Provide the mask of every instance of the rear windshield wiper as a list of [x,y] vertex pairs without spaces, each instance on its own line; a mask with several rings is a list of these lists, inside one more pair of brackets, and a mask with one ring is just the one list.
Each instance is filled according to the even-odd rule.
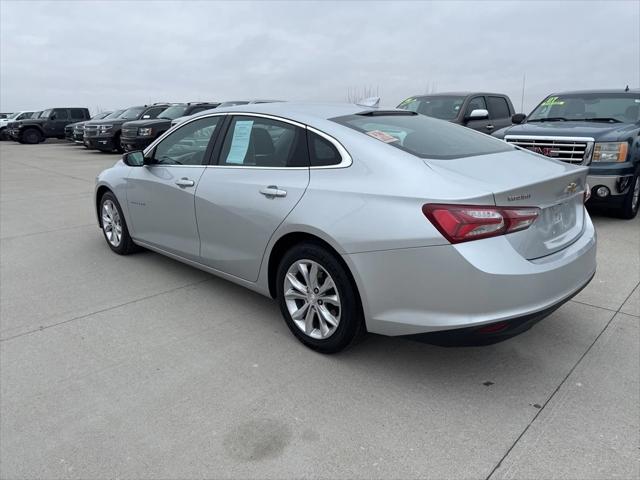
[[566,121],[569,119],[562,117],[547,117],[545,118],[541,118],[537,119],[527,120],[528,124],[530,122],[536,122],[555,121]]
[[609,117],[594,117],[590,118],[581,119],[581,121],[601,122],[618,123],[622,123],[621,121],[615,118]]

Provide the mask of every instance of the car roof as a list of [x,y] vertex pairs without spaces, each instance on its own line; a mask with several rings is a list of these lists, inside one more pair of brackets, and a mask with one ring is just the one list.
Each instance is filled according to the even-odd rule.
[[506,96],[506,94],[493,92],[473,91],[460,91],[456,92],[446,92],[428,93],[417,95],[412,96],[407,98],[437,97],[440,96],[464,96],[462,97],[477,95],[489,95]]
[[625,89],[592,89],[590,90],[585,90],[565,91],[552,93],[549,95],[557,95],[580,94],[636,94],[640,93],[640,89],[630,89],[626,92]]
[[276,102],[270,103],[249,104],[218,108],[209,112],[202,112],[195,115],[218,112],[259,113],[272,115],[299,121],[303,123],[311,119],[322,120],[326,120],[337,117],[372,111],[392,111],[407,112],[403,110],[394,107],[390,108],[375,108],[367,107],[355,104],[320,102],[316,103],[308,102]]

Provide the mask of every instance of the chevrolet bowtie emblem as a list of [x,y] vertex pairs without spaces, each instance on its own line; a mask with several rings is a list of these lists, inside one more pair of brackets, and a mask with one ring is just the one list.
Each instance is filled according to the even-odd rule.
[[574,182],[572,182],[565,187],[565,193],[575,193],[577,190],[578,185]]

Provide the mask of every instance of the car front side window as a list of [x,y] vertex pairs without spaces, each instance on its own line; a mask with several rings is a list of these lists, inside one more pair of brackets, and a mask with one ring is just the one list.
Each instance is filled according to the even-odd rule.
[[210,142],[214,133],[224,117],[220,116],[214,116],[199,119],[191,122],[176,130],[164,139],[155,147],[153,155],[153,163],[159,165],[202,165],[205,161],[205,155]]
[[480,96],[471,99],[468,104],[466,111],[466,115],[470,115],[473,111],[473,110],[480,109],[487,109],[484,97]]

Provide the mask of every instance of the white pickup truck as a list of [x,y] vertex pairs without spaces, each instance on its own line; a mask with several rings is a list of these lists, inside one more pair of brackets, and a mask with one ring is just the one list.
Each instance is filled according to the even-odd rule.
[[0,118],[0,140],[7,140],[8,136],[6,135],[6,131],[7,125],[11,122],[20,120],[30,118],[34,112],[30,111],[21,111],[10,114],[7,118]]

